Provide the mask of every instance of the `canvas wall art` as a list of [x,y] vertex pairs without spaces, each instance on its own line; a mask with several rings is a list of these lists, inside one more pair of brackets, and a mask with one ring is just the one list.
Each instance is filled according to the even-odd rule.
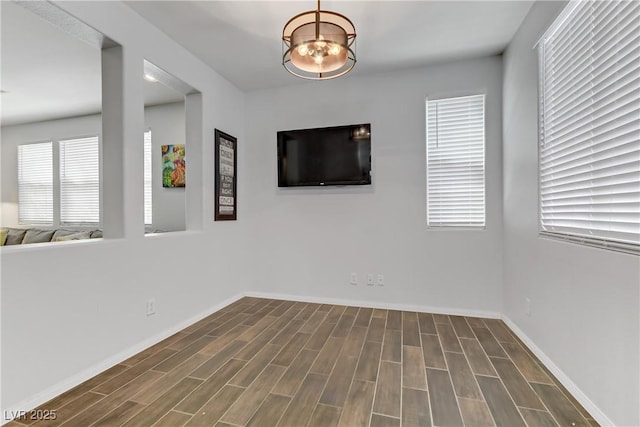
[[163,187],[168,188],[185,187],[186,181],[185,177],[186,173],[185,158],[185,144],[177,144],[175,145],[162,145],[162,173]]

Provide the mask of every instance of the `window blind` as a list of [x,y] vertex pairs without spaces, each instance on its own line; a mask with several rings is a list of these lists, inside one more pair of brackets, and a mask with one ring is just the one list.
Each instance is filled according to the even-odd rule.
[[470,96],[427,101],[427,225],[433,227],[449,226],[460,227],[485,227],[485,164],[484,95]]
[[542,233],[590,244],[637,252],[640,244],[640,1],[582,1],[569,4],[567,11],[550,29],[539,44],[540,72],[540,224]]
[[18,146],[18,218],[20,224],[34,224],[51,225],[53,221],[53,172],[52,141],[43,143],[29,144]]
[[152,135],[151,130],[144,132],[144,221],[145,225],[151,225],[152,223],[152,165]]
[[62,224],[95,224],[100,222],[99,204],[100,200],[99,161],[99,142],[97,137],[92,137],[64,140],[60,140],[60,212]]

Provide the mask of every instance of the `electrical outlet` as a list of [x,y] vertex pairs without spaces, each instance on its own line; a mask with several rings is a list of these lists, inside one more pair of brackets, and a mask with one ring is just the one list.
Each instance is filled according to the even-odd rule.
[[147,301],[146,308],[146,315],[149,316],[154,315],[156,311],[156,305],[155,298],[151,298]]
[[378,274],[377,277],[377,285],[380,286],[384,286],[384,278],[383,274]]
[[374,285],[374,275],[372,274],[368,274],[367,277],[367,285],[372,286]]
[[526,316],[530,317],[531,315],[531,299],[527,297],[526,299],[525,297],[525,312]]
[[351,274],[350,280],[350,284],[353,285],[357,285],[358,283],[357,277],[357,273],[353,272]]

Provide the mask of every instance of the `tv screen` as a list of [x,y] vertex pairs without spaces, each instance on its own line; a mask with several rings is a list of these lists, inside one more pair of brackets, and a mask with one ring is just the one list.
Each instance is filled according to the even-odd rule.
[[371,185],[371,124],[354,125],[324,128],[299,130],[281,131],[277,132],[278,148],[278,187],[307,186],[349,185]]

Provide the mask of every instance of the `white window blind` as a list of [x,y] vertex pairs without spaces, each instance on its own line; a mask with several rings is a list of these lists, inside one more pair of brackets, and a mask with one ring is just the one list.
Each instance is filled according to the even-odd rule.
[[53,173],[52,142],[38,143],[18,146],[18,215],[20,224],[36,224],[49,225],[53,223]]
[[99,205],[100,201],[99,160],[99,146],[98,137],[91,137],[65,140],[60,141],[60,215],[62,224],[90,224],[99,223],[100,219]]
[[485,164],[484,95],[470,96],[427,101],[427,225],[431,227],[485,227]]
[[152,165],[152,135],[151,130],[144,132],[144,221],[145,225],[151,225],[152,223]]
[[640,241],[640,1],[582,1],[570,3],[567,10],[545,35],[539,45],[540,72],[540,233],[583,243],[634,252],[638,252]]

